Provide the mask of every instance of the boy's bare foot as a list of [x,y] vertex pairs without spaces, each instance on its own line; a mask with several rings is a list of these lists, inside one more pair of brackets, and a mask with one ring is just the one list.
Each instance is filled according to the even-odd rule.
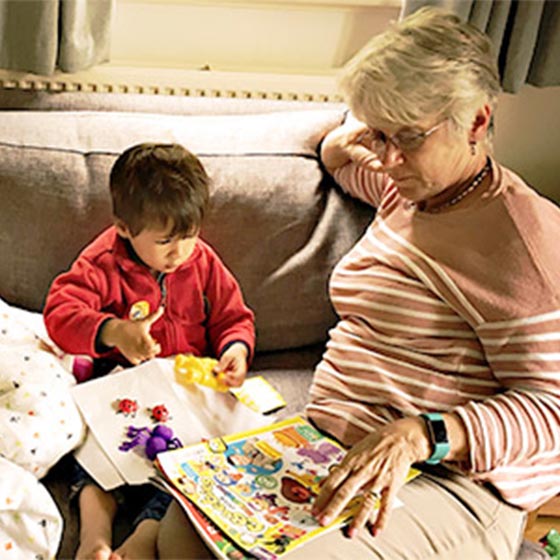
[[156,559],[157,555],[156,545],[159,528],[159,521],[152,519],[145,519],[137,526],[135,530],[114,553],[110,560],[151,560]]
[[113,552],[110,546],[106,542],[100,541],[94,542],[82,541],[76,553],[75,560],[118,560],[112,557]]

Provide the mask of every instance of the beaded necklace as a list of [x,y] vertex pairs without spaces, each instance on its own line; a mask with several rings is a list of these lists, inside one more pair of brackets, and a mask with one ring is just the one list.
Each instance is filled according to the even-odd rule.
[[490,171],[492,167],[490,158],[486,158],[486,163],[482,170],[476,175],[468,186],[466,187],[454,197],[450,200],[432,208],[424,208],[419,210],[429,213],[436,213],[455,205],[458,203],[471,193],[479,186]]

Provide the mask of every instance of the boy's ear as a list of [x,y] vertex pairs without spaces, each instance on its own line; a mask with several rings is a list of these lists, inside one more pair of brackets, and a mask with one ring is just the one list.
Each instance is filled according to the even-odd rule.
[[126,224],[120,220],[115,218],[114,221],[114,225],[117,231],[118,235],[126,239],[128,239],[132,238],[132,236]]

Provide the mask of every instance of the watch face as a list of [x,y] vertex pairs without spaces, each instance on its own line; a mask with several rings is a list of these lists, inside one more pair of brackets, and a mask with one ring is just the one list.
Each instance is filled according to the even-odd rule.
[[420,415],[425,419],[432,447],[432,454],[425,462],[432,465],[438,464],[441,460],[445,458],[450,451],[450,447],[445,423],[440,413],[426,413]]
[[436,443],[443,443],[448,441],[446,428],[443,420],[432,420],[430,423],[432,429],[433,435],[433,441]]

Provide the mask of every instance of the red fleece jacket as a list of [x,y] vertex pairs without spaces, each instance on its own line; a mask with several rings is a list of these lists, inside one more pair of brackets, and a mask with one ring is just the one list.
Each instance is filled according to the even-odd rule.
[[113,359],[118,363],[127,363],[126,359],[115,348],[101,354],[96,344],[97,331],[106,320],[117,317],[123,319],[131,318],[140,301],[152,314],[165,301],[165,313],[152,327],[151,334],[161,345],[163,357],[180,353],[191,353],[198,356],[219,355],[233,342],[244,342],[252,357],[255,341],[254,314],[244,303],[239,285],[212,248],[199,239],[191,256],[181,267],[158,282],[143,263],[137,261],[127,242],[118,236],[114,227],[110,227],[82,251],[68,272],[62,274],[55,279],[48,294],[44,311],[45,324],[52,340],[65,352]]

